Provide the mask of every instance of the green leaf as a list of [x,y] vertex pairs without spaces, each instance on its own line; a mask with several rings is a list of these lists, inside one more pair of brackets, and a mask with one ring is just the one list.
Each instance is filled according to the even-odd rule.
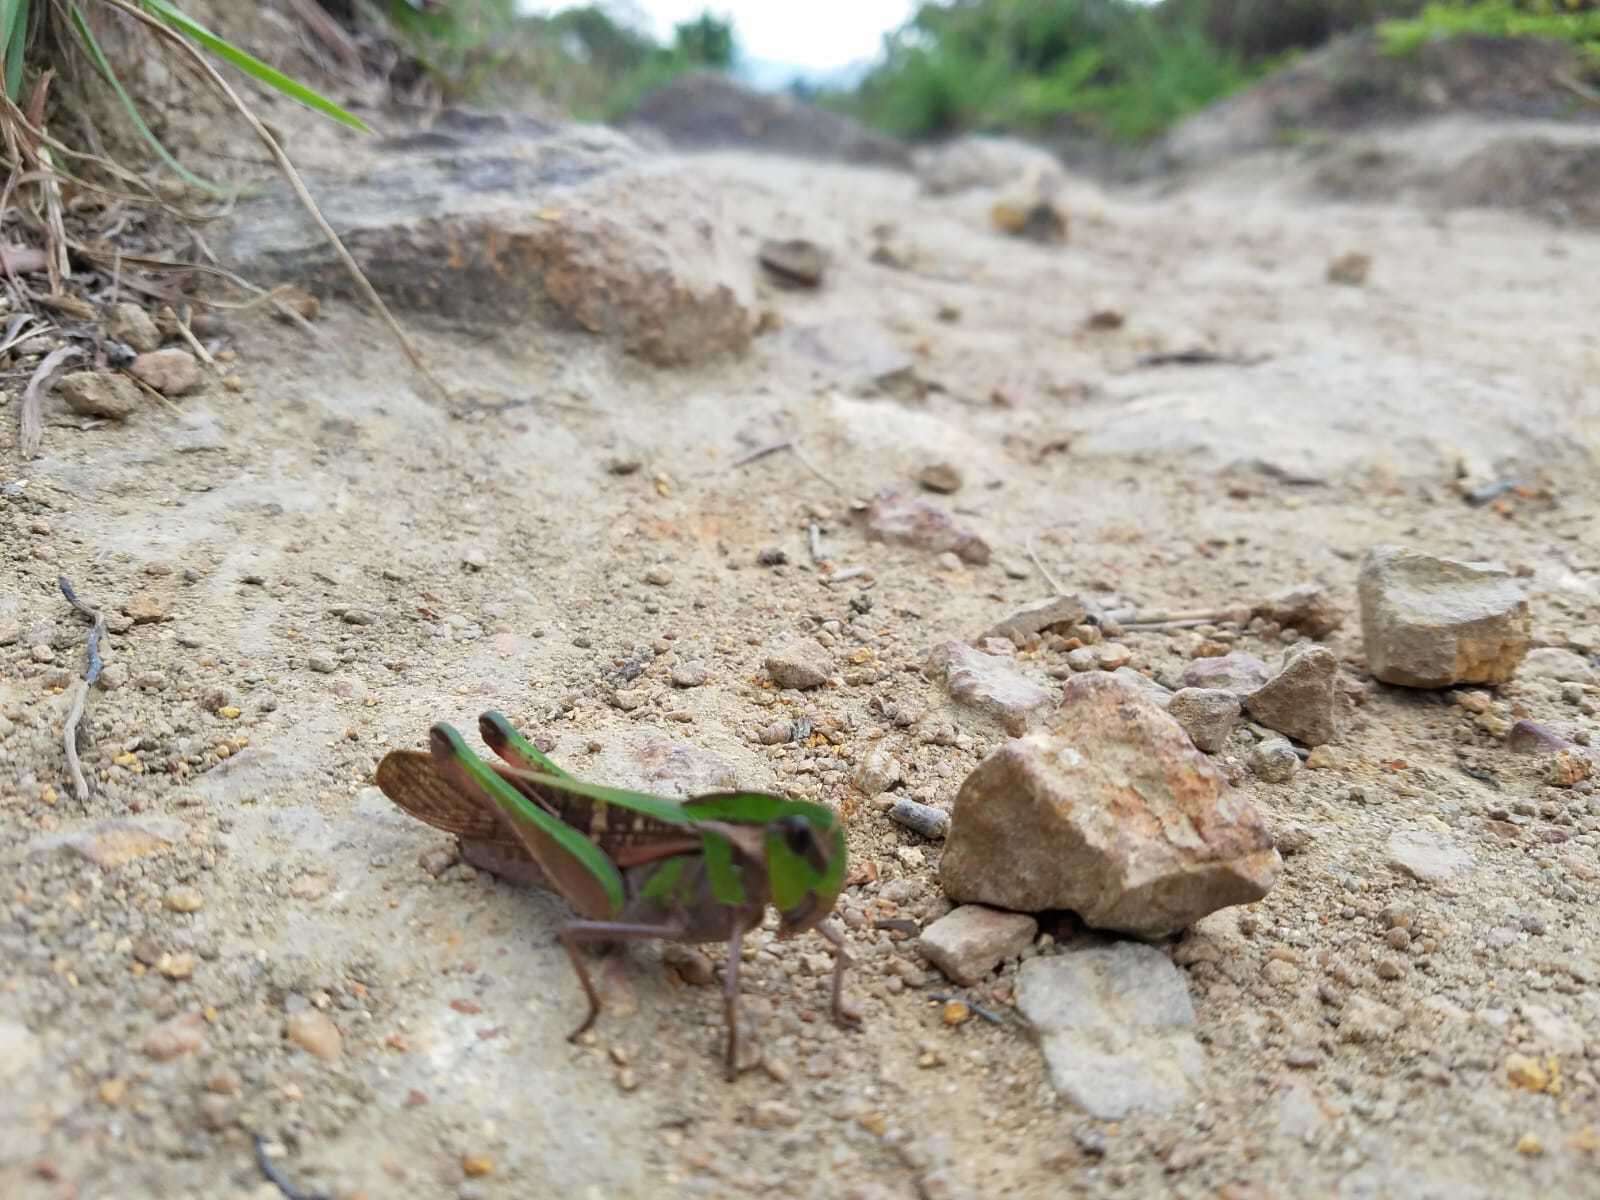
[[29,0],[0,0],[0,49],[4,56],[4,84],[7,96],[14,100],[19,100],[22,82],[28,26]]
[[448,740],[456,760],[476,784],[515,819],[532,825],[558,844],[561,850],[581,864],[602,887],[614,912],[620,912],[625,904],[625,894],[621,877],[614,863],[591,841],[577,830],[552,816],[515,789],[467,747],[457,730],[441,724],[433,727]]
[[144,7],[180,32],[192,38],[250,76],[309,107],[361,132],[373,132],[367,124],[332,101],[209,31],[166,0],[140,0]]
[[746,898],[744,887],[734,864],[732,844],[724,837],[707,835],[703,841],[703,849],[707,872],[713,896],[721,904],[732,906],[744,904]]

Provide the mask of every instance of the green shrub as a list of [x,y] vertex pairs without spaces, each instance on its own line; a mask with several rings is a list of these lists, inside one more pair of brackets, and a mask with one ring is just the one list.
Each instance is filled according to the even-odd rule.
[[1485,36],[1540,38],[1566,42],[1578,46],[1593,65],[1600,66],[1600,7],[1588,0],[1526,0],[1522,3],[1511,3],[1504,0],[1485,0],[1469,3],[1430,3],[1416,18],[1383,22],[1378,29],[1385,51],[1398,57],[1413,54],[1427,41],[1454,36]]

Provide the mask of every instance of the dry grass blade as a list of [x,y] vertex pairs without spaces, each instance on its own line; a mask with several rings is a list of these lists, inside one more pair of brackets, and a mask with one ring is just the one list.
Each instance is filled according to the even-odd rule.
[[42,440],[42,423],[41,412],[42,400],[52,374],[65,361],[80,354],[79,347],[66,345],[51,352],[36,368],[24,391],[20,413],[19,446],[21,457],[26,460],[36,457]]
[[127,0],[103,0],[108,4],[141,22],[188,57],[240,114],[269,152],[301,203],[335,251],[365,299],[377,310],[415,369],[432,385],[442,399],[448,400],[448,392],[430,370],[425,361],[322,213],[297,170],[275,138],[226,80],[195,46],[180,34]]
[[88,639],[88,663],[84,674],[74,685],[73,696],[64,728],[64,750],[76,797],[81,804],[88,805],[89,789],[81,768],[77,751],[77,733],[85,708],[89,689],[100,675],[103,665],[99,650],[99,643],[105,632],[105,622],[102,612],[79,598],[66,576],[58,576],[58,585],[64,596],[74,609],[91,619],[92,623]]

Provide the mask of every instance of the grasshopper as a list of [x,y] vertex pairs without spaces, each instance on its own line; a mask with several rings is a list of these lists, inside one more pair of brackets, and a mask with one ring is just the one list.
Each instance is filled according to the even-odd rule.
[[496,875],[556,891],[579,917],[557,932],[588,1000],[588,1014],[568,1040],[575,1040],[594,1025],[602,1006],[579,947],[584,943],[661,939],[691,943],[728,942],[723,1002],[726,1029],[725,1070],[729,1080],[737,1075],[739,970],[742,937],[760,923],[769,902],[780,911],[779,938],[815,930],[835,947],[830,1006],[836,1024],[854,1023],[842,1000],[843,971],[849,960],[840,933],[822,923],[832,913],[846,877],[846,843],[836,815],[825,806],[758,792],[736,791],[701,794],[683,801],[586,783],[573,778],[518,733],[501,713],[488,711],[479,718],[480,736],[506,765],[482,760],[447,723],[430,728],[430,751],[391,750],[378,765],[375,782],[397,806],[428,825],[459,836],[464,858]]

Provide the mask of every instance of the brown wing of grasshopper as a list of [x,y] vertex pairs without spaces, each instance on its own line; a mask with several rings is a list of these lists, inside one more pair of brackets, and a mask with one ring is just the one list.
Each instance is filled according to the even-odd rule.
[[385,795],[403,811],[432,827],[458,836],[462,860],[503,880],[551,891],[557,890],[534,858],[487,803],[475,796],[463,794],[440,776],[429,753],[399,749],[386,755],[377,768],[376,782]]

